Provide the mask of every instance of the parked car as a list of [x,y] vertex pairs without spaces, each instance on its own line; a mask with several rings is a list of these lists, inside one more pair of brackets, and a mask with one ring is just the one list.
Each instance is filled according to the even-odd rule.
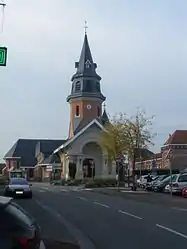
[[152,182],[152,190],[154,190],[154,187],[160,184],[160,182],[167,178],[169,176],[167,175],[160,175],[160,177],[159,175],[157,179],[154,179],[156,180]]
[[25,211],[25,210],[15,203],[14,203],[12,198],[0,196],[0,248],[5,249],[38,249],[42,248],[41,235],[41,230],[39,226],[33,217]]
[[[172,180],[172,192],[175,194],[182,194],[182,190],[186,187],[187,187],[187,173],[181,173],[183,174],[178,174],[174,175],[177,176],[173,179]],[[171,192],[171,184],[169,184],[169,192]]]
[[5,186],[4,195],[6,196],[15,197],[19,196],[20,197],[25,197],[32,198],[32,191],[31,186],[25,178],[11,178],[8,183],[9,184]]
[[[142,175],[138,181],[137,182],[139,186],[139,187],[144,188],[146,188],[147,181],[148,177],[148,175]],[[154,178],[156,176],[150,175],[150,177]]]
[[173,174],[172,176],[168,176],[164,179],[160,181],[159,181],[156,183],[155,184],[153,188],[153,191],[158,192],[164,192],[165,187],[170,183],[171,179],[171,177],[172,177],[172,181],[176,178],[176,174]]
[[150,191],[151,189],[152,191],[153,185],[157,180],[159,177],[160,176],[154,176],[153,175],[152,180],[151,182],[147,182],[146,185],[146,190]]

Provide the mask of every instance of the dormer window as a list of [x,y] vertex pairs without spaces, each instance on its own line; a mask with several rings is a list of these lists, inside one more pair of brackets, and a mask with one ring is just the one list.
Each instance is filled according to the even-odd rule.
[[77,81],[75,85],[75,92],[79,92],[81,89],[81,82],[79,81]]

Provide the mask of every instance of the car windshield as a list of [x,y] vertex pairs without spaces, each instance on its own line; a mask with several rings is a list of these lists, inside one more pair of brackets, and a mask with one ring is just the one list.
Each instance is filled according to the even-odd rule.
[[10,181],[10,185],[28,185],[28,184],[27,180],[23,179],[11,179]]
[[163,180],[168,176],[165,175],[163,175],[159,177],[160,182],[161,181]]

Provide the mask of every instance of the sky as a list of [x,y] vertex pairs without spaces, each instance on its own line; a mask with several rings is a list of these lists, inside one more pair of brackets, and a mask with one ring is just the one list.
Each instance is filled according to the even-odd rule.
[[154,150],[158,152],[160,147],[175,129],[187,129],[187,117],[186,113],[187,99],[187,17],[186,13],[187,5],[187,0],[159,0],[155,1],[145,0],[63,0],[3,0],[7,4],[5,11],[4,29],[0,36],[0,45],[8,46],[8,58],[7,67],[0,67],[0,115],[1,119],[0,134],[0,156],[2,157],[18,138],[50,138],[58,139],[67,137],[70,111],[66,98],[71,88],[71,77],[75,72],[74,64],[79,58],[84,36],[84,20],[88,21],[88,38],[94,60],[98,65],[98,72],[102,79],[101,84],[103,93],[107,98],[106,104],[108,114],[123,112],[133,116],[138,106],[146,111],[148,116],[154,115],[153,129],[157,134],[154,140],[155,144]]

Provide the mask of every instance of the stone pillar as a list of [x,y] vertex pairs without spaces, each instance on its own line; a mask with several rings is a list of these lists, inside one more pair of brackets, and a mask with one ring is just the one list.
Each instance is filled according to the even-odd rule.
[[77,156],[76,166],[77,170],[76,175],[76,179],[83,179],[83,157],[81,156]]
[[103,154],[102,167],[102,178],[107,178],[109,174],[108,173],[108,156],[104,155]]
[[65,180],[68,180],[69,178],[69,159],[66,155],[64,162],[64,174]]

